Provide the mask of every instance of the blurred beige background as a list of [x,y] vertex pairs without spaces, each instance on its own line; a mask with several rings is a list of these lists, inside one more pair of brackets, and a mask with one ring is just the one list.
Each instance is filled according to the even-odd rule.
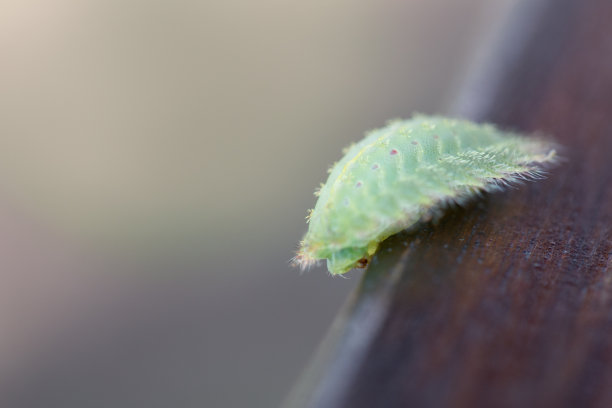
[[175,407],[276,406],[298,376],[347,294],[359,282],[360,272],[352,272],[349,279],[331,279],[321,267],[301,275],[287,263],[306,228],[304,216],[315,200],[313,189],[326,178],[326,168],[340,157],[341,148],[392,118],[409,116],[413,112],[444,113],[485,38],[500,24],[518,0],[284,1],[4,0],[0,2],[0,142],[0,399],[8,407]]

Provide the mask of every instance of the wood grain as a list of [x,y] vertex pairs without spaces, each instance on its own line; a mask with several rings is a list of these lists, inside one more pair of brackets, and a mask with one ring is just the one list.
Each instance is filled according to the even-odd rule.
[[436,225],[425,224],[417,233],[402,233],[385,241],[359,287],[336,320],[316,357],[286,402],[287,406],[339,407],[474,406],[518,407],[612,407],[612,4],[609,0],[563,1],[542,1],[538,10],[525,8],[507,29],[480,81],[471,84],[459,113],[521,131],[537,131],[552,135],[563,145],[565,161],[543,181],[526,184],[517,189],[487,196],[484,200],[451,211]]

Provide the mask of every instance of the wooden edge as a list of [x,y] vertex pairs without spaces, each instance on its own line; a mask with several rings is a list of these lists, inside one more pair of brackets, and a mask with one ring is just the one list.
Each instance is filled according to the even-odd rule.
[[[342,404],[362,363],[362,358],[370,347],[388,313],[388,306],[393,297],[395,285],[406,269],[405,261],[410,253],[411,245],[409,241],[415,237],[407,238],[406,233],[400,233],[384,242],[355,292],[351,294],[339,312],[310,362],[281,406],[288,407],[336,407]],[[475,120],[503,121],[504,118],[491,118],[497,100],[503,96],[507,89],[517,85],[507,82],[513,75],[516,63],[524,54],[529,53],[533,38],[541,34],[539,24],[553,7],[558,8],[560,2],[566,3],[567,13],[571,13],[570,0],[522,0],[510,15],[504,18],[492,35],[494,40],[490,41],[489,52],[485,53],[484,60],[477,60],[451,108],[451,114]],[[551,53],[545,57],[551,60],[557,50],[551,48]]]

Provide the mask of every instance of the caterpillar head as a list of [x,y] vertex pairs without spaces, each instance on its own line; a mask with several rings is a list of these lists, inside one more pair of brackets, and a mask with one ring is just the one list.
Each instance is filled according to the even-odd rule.
[[365,268],[368,264],[371,258],[367,247],[348,247],[332,253],[330,257],[327,260],[327,266],[329,271],[332,275],[343,274],[354,268]]

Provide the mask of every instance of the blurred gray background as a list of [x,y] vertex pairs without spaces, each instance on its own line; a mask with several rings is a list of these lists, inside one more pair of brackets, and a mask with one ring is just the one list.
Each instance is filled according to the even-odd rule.
[[300,374],[346,296],[358,283],[362,272],[351,271],[347,279],[332,279],[322,266],[302,274],[287,265],[306,227],[304,217],[315,201],[314,188],[326,178],[328,165],[340,158],[342,148],[392,118],[407,117],[413,112],[444,113],[485,40],[511,11],[517,0],[394,0],[289,2],[285,1],[4,0],[0,4],[0,373],[0,406],[7,407],[266,407],[278,406]]

